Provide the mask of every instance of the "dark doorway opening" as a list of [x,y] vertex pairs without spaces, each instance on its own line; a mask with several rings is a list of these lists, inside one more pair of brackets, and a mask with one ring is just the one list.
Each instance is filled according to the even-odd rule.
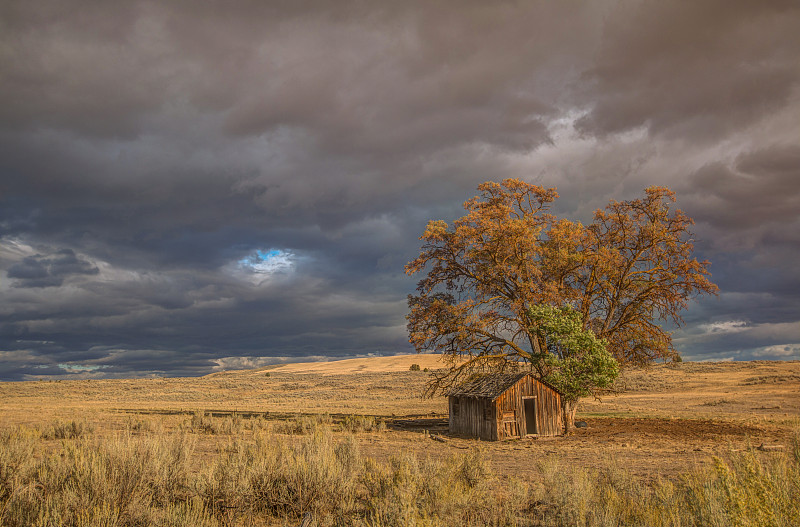
[[523,400],[526,428],[526,434],[530,435],[533,434],[538,434],[537,418],[536,399],[535,397],[524,397]]

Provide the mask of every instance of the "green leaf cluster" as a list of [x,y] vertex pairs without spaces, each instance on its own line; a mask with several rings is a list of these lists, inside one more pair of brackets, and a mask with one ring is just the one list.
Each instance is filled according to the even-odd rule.
[[557,307],[544,304],[539,304],[529,307],[529,314],[533,325],[531,331],[542,345],[541,352],[532,354],[531,361],[534,369],[538,371],[540,377],[560,391],[566,400],[574,400],[594,394],[598,388],[608,388],[619,375],[619,365],[607,348],[607,341],[599,338],[589,329],[583,328],[580,314],[568,305]]

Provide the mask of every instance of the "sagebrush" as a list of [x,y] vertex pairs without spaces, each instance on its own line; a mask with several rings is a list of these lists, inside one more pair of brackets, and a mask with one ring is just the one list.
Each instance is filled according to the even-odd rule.
[[[336,432],[326,416],[305,423],[303,436],[292,436],[256,426],[223,425],[231,436],[212,461],[192,470],[197,433],[205,433],[202,415],[195,424],[172,434],[155,424],[129,425],[124,432],[108,437],[93,437],[90,431],[58,439],[40,430],[22,427],[0,430],[0,525],[13,527],[63,525],[86,526],[192,526],[293,524],[310,512],[316,525],[403,526],[409,525],[582,526],[699,526],[712,525],[761,526],[800,525],[800,433],[796,433],[785,451],[764,453],[751,449],[715,458],[709,467],[675,480],[643,481],[612,462],[593,468],[565,467],[554,461],[540,464],[538,477],[530,481],[496,477],[479,447],[438,460],[401,453],[384,463],[362,455],[352,432]],[[354,429],[368,428],[359,423]]]

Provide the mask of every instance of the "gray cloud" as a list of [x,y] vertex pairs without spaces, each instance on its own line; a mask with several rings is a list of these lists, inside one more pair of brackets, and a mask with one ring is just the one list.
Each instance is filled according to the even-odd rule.
[[800,298],[800,271],[788,262],[795,258],[800,242],[800,149],[794,144],[765,145],[760,148],[742,153],[730,160],[714,162],[700,168],[686,180],[690,193],[686,201],[698,223],[698,229],[706,240],[707,251],[716,254],[714,267],[722,272],[718,282],[724,291],[735,292],[768,293],[774,296],[772,303],[780,303],[780,299],[791,299],[790,305],[786,306],[781,321],[797,317],[795,306]]
[[[196,1],[112,3],[35,0],[0,7],[0,98],[10,101],[0,111],[0,378],[19,379],[50,376],[198,375],[229,365],[263,364],[277,357],[344,356],[411,351],[405,339],[405,298],[415,283],[401,269],[418,251],[418,237],[428,219],[455,219],[479,182],[513,176],[560,189],[557,213],[585,221],[609,199],[629,199],[653,183],[677,190],[680,206],[695,219],[698,256],[709,259],[724,295],[692,305],[678,339],[686,357],[785,357],[796,336],[779,329],[798,320],[798,253],[798,123],[800,106],[797,22],[800,16],[794,3],[518,2],[417,3],[239,2],[229,5]],[[705,334],[704,325],[739,320],[750,324],[745,345],[729,334]],[[258,254],[277,254],[281,264],[260,266]]]
[[581,128],[589,133],[608,134],[644,126],[654,134],[680,138],[685,141],[712,140],[761,119],[767,114],[778,110],[789,101],[800,77],[800,62],[795,51],[800,43],[796,27],[799,9],[796,3],[788,1],[760,4],[744,1],[715,1],[690,3],[632,2],[629,9],[618,9],[608,19],[596,64],[586,72],[586,79],[591,85],[584,93],[586,103],[593,109],[581,122]]
[[99,270],[89,262],[77,256],[72,249],[62,249],[54,254],[46,257],[38,254],[26,257],[20,262],[13,264],[7,271],[8,278],[15,279],[14,287],[52,287],[62,285],[66,277],[73,275],[93,275],[98,274]]
[[[705,166],[695,174],[690,181],[693,185],[695,199],[702,200],[702,207],[698,207],[697,220],[707,222],[717,228],[734,231],[770,229],[785,226],[795,233],[800,209],[800,144],[789,144],[769,147],[739,155],[732,167],[720,162]],[[747,205],[746,209],[739,208],[743,203]]]

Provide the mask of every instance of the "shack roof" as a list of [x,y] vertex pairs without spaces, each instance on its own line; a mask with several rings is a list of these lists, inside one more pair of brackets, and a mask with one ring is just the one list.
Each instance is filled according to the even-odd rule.
[[[495,399],[512,386],[527,375],[531,375],[530,371],[517,373],[484,374],[478,375],[466,381],[452,390],[448,395],[452,396],[473,397]],[[537,379],[537,381],[556,391],[552,386],[545,382]]]

